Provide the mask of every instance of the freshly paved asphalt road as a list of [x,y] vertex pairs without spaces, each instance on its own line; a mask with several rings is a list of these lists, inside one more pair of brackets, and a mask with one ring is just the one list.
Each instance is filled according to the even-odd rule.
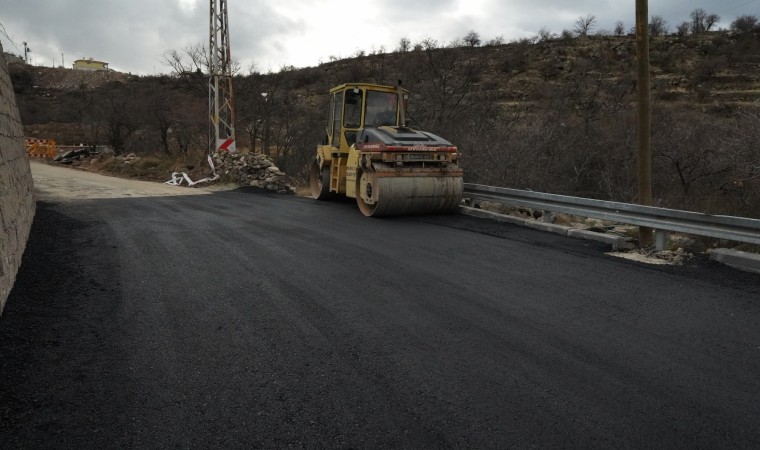
[[760,448],[760,278],[699,259],[680,267],[651,266],[606,256],[602,245],[463,216],[439,216],[367,219],[349,202],[328,203],[245,190],[191,196],[71,199],[42,195],[23,265],[0,322],[0,448],[238,447],[251,448]]

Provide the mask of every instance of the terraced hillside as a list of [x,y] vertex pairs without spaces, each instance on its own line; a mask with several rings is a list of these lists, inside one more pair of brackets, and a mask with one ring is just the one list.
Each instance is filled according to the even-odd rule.
[[[278,72],[242,74],[235,80],[238,144],[242,148],[268,149],[291,176],[301,178],[324,129],[325,93],[331,86],[352,80],[394,84],[400,78],[413,94],[409,112],[414,125],[446,137],[462,149],[467,181],[625,201],[635,200],[636,107],[635,44],[634,36],[593,36],[568,39],[525,40],[508,44],[477,47],[440,48],[434,41],[405,52],[381,53],[339,60],[304,69],[284,68]],[[653,141],[655,196],[660,204],[691,209],[759,216],[760,192],[760,34],[713,32],[695,35],[655,37],[651,41],[654,109]],[[153,153],[174,159],[199,160],[206,147],[207,90],[204,76],[180,64],[173,75],[142,77],[119,74],[73,74],[68,70],[13,65],[12,71],[17,97],[28,136],[54,138],[63,143],[108,144],[120,153]]]

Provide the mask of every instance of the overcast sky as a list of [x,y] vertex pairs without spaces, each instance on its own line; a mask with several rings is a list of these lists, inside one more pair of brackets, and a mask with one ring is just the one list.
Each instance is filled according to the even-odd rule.
[[[627,30],[635,23],[635,0],[373,0],[228,0],[230,39],[233,58],[238,59],[245,73],[253,65],[260,72],[275,71],[286,65],[305,67],[329,61],[331,56],[342,58],[352,56],[359,50],[370,52],[384,48],[389,51],[397,48],[400,39],[405,36],[414,43],[429,37],[446,45],[474,29],[484,42],[502,35],[506,41],[535,35],[543,27],[556,33],[573,28],[576,18],[592,14],[597,18],[597,30],[612,30],[616,21],[623,21]],[[32,64],[48,66],[64,64],[69,68],[74,60],[85,57],[108,62],[112,69],[139,74],[170,73],[170,68],[162,61],[167,50],[181,50],[191,44],[209,45],[209,0],[0,0],[0,40],[5,51],[23,55],[23,42],[28,42]],[[760,17],[760,0],[650,0],[650,15],[661,15],[672,28],[686,20],[696,7],[721,16],[720,27],[726,28],[738,15],[749,14]]]

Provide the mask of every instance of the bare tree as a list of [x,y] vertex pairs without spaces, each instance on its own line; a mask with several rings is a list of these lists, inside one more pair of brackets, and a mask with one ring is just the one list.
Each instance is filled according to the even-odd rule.
[[499,35],[492,39],[487,42],[488,47],[489,46],[496,46],[503,45],[506,43],[505,39],[503,35]]
[[701,191],[702,195],[706,194],[726,175],[734,170],[738,161],[732,161],[729,154],[723,150],[721,124],[695,115],[688,112],[662,111],[654,122],[653,135],[653,150],[663,181],[679,191],[679,207],[684,208],[688,207],[691,201],[690,197]]
[[172,69],[174,75],[191,72],[208,73],[208,69],[210,65],[208,59],[208,49],[202,44],[196,43],[187,45],[180,51],[175,49],[167,51],[164,55],[163,63]]
[[[163,63],[172,69],[172,74],[181,80],[185,86],[199,94],[205,95],[208,91],[208,77],[210,65],[208,48],[202,44],[197,43],[188,45],[180,51],[176,50],[167,51],[163,56]],[[231,71],[234,76],[240,71],[240,62],[234,57],[231,62]]]
[[556,38],[556,35],[551,32],[548,28],[544,27],[543,27],[539,30],[538,35],[538,40],[541,42],[547,42],[552,40]]
[[582,16],[577,19],[573,31],[579,36],[588,36],[591,31],[597,24],[597,18],[593,15],[590,14],[584,17]]
[[274,79],[274,77],[265,77],[259,74],[254,74],[239,80],[240,91],[250,94],[241,98],[236,102],[238,110],[237,119],[238,127],[242,129],[247,136],[250,143],[251,151],[256,152],[256,144],[260,137],[264,126],[264,121],[266,110],[266,104],[267,98],[261,94],[267,92],[267,96],[273,91],[273,87],[263,81],[269,79]]
[[402,37],[399,42],[398,46],[397,51],[403,53],[410,51],[411,47],[411,42],[408,38],[404,37]]
[[99,108],[100,122],[102,127],[105,131],[107,141],[117,155],[125,152],[128,139],[137,128],[136,118],[141,116],[135,112],[134,100],[130,94],[120,89],[115,85],[110,87],[103,93],[104,97],[100,100],[98,110]]
[[716,25],[720,22],[720,16],[716,14],[710,14],[706,17],[705,22],[705,31],[709,31]]
[[734,183],[744,185],[750,182],[754,182],[756,186],[760,187],[760,109],[756,108],[750,108],[737,112],[737,128],[735,132],[731,134],[732,143],[731,147],[734,153],[730,159],[737,161],[741,179],[734,180]]
[[416,93],[413,112],[409,116],[421,127],[431,131],[446,130],[453,125],[457,125],[461,122],[460,118],[472,104],[469,99],[483,70],[485,62],[482,58],[458,54],[460,52],[444,51],[430,45],[423,52],[424,57],[408,60],[408,66],[403,69],[402,76],[407,87]]
[[690,31],[694,34],[701,33],[705,31],[705,21],[707,14],[705,10],[701,8],[697,8],[690,13],[690,20],[691,18],[690,27]]
[[160,91],[157,88],[151,100],[150,108],[157,128],[159,133],[161,143],[161,147],[164,153],[169,157],[172,153],[170,148],[169,135],[172,130],[172,119],[171,115],[172,111],[171,105],[168,103],[165,95],[161,95]]
[[456,48],[463,47],[466,45],[465,44],[461,38],[456,38],[450,42],[447,46],[447,48]]
[[685,21],[683,22],[677,26],[676,30],[676,34],[679,36],[684,36],[688,35],[690,28],[691,23]]
[[439,48],[439,45],[438,41],[432,38],[428,37],[425,37],[419,44],[421,49],[427,51]]
[[669,26],[662,16],[656,15],[651,17],[649,24],[649,30],[650,36],[655,37],[665,35],[668,33]]
[[188,45],[181,51],[174,49],[165,53],[163,57],[163,63],[172,69],[172,75],[180,79],[185,86],[197,93],[202,95],[208,92],[208,75],[210,65],[208,59],[208,52],[206,47],[201,44],[197,43]]
[[760,30],[760,22],[757,16],[751,15],[743,15],[738,17],[731,23],[730,27],[732,31],[739,32],[751,32]]
[[583,125],[583,135],[590,136],[591,124],[616,113],[623,108],[626,103],[626,95],[630,93],[629,82],[623,80],[616,82],[610,81],[610,69],[589,60],[579,59],[576,63],[573,71],[563,85],[557,87],[556,98],[557,105],[554,109],[561,107],[569,115],[574,116],[581,120]]
[[618,20],[615,24],[614,30],[613,32],[615,36],[621,36],[625,34],[625,27],[623,22]]
[[720,21],[720,17],[716,14],[708,14],[703,8],[696,8],[690,15],[691,20],[690,25],[690,29],[693,34],[697,34],[709,31]]
[[463,39],[464,44],[471,47],[476,47],[481,45],[481,39],[479,34],[473,30],[472,30],[466,34]]

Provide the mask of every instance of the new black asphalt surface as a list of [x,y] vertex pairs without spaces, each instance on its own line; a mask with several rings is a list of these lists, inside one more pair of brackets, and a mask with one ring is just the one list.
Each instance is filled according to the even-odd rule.
[[760,448],[760,278],[696,258],[682,267],[650,266],[606,256],[604,245],[464,216],[438,216],[367,219],[349,202],[327,202],[241,190],[204,196],[93,200],[58,204],[40,203],[24,261],[0,323],[0,448],[479,448]]

